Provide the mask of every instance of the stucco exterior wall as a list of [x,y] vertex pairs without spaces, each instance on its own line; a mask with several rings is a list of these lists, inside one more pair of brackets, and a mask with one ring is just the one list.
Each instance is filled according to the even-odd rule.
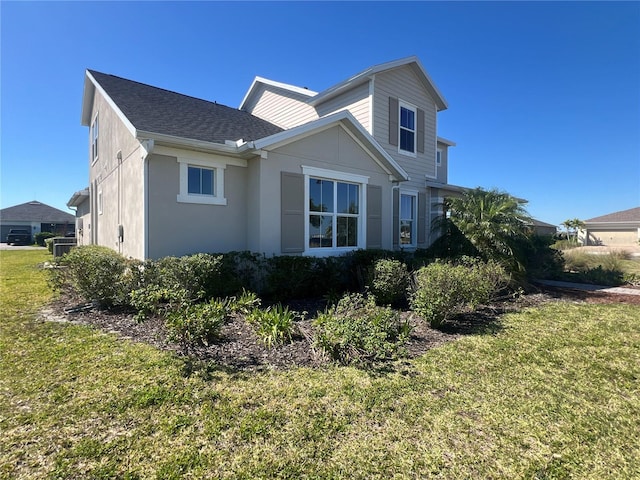
[[227,165],[224,174],[226,205],[209,205],[177,202],[179,191],[179,165],[177,157],[153,154],[148,158],[148,212],[149,258],[158,258],[169,255],[178,256],[201,252],[216,253],[247,249],[247,168]]
[[[261,187],[258,197],[260,210],[259,223],[250,229],[250,235],[260,240],[258,251],[267,254],[281,255],[280,230],[281,197],[280,186],[280,171],[302,174],[302,165],[358,175],[369,176],[369,185],[378,185],[382,187],[383,203],[382,213],[383,223],[383,248],[392,248],[391,224],[392,220],[391,189],[392,185],[387,174],[382,169],[341,127],[335,126],[331,128],[268,152],[268,158],[252,160],[259,163],[259,168],[250,169],[251,175],[257,174],[261,176],[259,183]],[[249,209],[256,208],[252,204]]]
[[[110,247],[126,256],[142,258],[143,254],[144,223],[143,190],[143,165],[140,143],[133,135],[100,93],[96,89],[91,116],[91,124],[98,117],[99,130],[98,139],[98,157],[94,163],[91,159],[91,128],[88,129],[88,148],[90,189],[92,210],[87,223],[90,231],[84,233],[85,237],[90,238],[98,244]],[[118,233],[121,224],[124,231],[123,241]]]

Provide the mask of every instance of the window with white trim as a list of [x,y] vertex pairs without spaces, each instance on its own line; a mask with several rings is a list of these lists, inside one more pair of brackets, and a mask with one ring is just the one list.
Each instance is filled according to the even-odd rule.
[[90,132],[91,142],[91,160],[92,164],[96,162],[98,158],[98,143],[99,125],[98,116],[96,116],[91,126]]
[[400,197],[399,225],[400,231],[400,245],[407,247],[416,246],[417,233],[417,194],[401,192]]
[[398,144],[399,152],[415,155],[416,151],[416,125],[417,109],[414,107],[400,101],[399,114],[399,142]]
[[317,253],[333,250],[351,250],[364,247],[365,241],[364,237],[365,233],[364,214],[366,207],[364,200],[365,187],[369,177],[347,174],[309,167],[303,167],[303,172],[305,176],[306,215],[307,219],[306,236],[306,250],[310,253]]
[[442,153],[444,151],[440,148],[438,148],[436,152],[436,164],[437,166],[441,166],[442,162]]
[[178,158],[180,173],[180,190],[176,200],[181,203],[192,203],[218,205],[226,205],[227,201],[224,195],[224,175],[225,165],[213,161],[197,160]]

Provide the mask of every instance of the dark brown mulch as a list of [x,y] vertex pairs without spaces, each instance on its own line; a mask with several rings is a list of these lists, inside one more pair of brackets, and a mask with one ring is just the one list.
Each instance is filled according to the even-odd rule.
[[[296,301],[288,304],[290,309],[299,312],[307,312],[302,320],[297,321],[297,330],[292,342],[272,349],[266,348],[242,316],[235,317],[222,328],[220,340],[208,346],[192,347],[188,349],[167,340],[167,333],[161,318],[152,318],[142,323],[135,322],[131,312],[102,310],[83,303],[74,295],[67,293],[49,305],[42,313],[43,319],[91,325],[129,340],[148,344],[202,361],[212,362],[221,368],[237,371],[270,368],[284,369],[294,367],[319,367],[330,361],[312,346],[312,321],[319,312],[324,311],[326,304],[321,300]],[[524,296],[516,300],[507,300],[484,308],[472,313],[459,315],[441,330],[431,328],[410,311],[402,311],[401,315],[413,326],[412,334],[406,346],[407,356],[414,359],[430,349],[471,333],[495,334],[501,329],[500,318],[503,313],[560,299],[592,303],[625,303],[640,304],[640,296],[546,288],[537,293]]]

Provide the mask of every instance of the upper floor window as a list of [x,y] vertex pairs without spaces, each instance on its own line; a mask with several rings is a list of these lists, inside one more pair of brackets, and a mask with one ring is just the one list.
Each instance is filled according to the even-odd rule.
[[436,152],[436,164],[437,166],[441,166],[442,162],[442,149],[438,148]]
[[399,151],[415,154],[416,150],[416,109],[404,103],[400,103],[399,114]]
[[92,123],[90,135],[91,135],[91,160],[93,164],[98,158],[98,141],[99,125],[98,116],[96,116],[93,123]]

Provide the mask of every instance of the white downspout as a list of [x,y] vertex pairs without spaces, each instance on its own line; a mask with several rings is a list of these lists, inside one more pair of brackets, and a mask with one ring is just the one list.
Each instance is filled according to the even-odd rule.
[[143,259],[147,260],[149,252],[149,209],[148,205],[149,201],[148,174],[148,163],[149,155],[153,152],[154,146],[154,140],[150,139],[141,141],[141,156],[143,167]]

